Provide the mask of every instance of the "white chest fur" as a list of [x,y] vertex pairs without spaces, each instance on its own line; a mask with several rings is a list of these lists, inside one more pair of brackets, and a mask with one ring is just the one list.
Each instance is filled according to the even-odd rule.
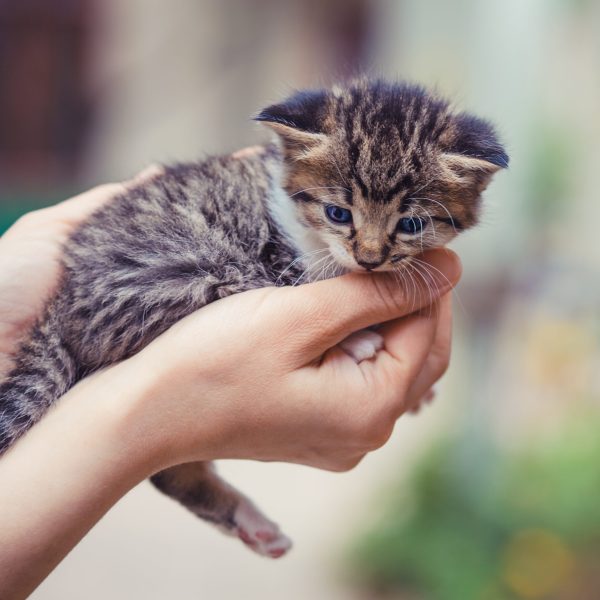
[[282,232],[294,247],[298,250],[299,256],[296,264],[300,263],[306,272],[302,278],[302,282],[340,275],[343,271],[330,252],[328,244],[311,227],[304,224],[295,203],[281,186],[277,185],[273,189],[269,206],[270,213]]

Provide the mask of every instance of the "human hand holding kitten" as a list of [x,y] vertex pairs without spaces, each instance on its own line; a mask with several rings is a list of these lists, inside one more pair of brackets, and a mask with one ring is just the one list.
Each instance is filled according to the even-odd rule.
[[[0,553],[0,597],[24,598],[119,497],[144,478],[161,469],[187,461],[204,461],[231,457],[295,462],[337,471],[353,468],[367,452],[385,443],[399,414],[412,407],[441,375],[448,364],[450,345],[450,298],[447,293],[432,306],[405,318],[401,316],[431,302],[431,289],[423,287],[415,298],[403,292],[387,274],[355,275],[294,288],[255,290],[219,301],[185,319],[132,358],[86,378],[68,392],[51,412],[0,460],[0,536],[7,551]],[[35,214],[10,231],[0,246],[0,261],[20,257],[38,274],[47,284],[41,296],[51,293],[59,273],[51,259],[52,253],[36,254],[28,224],[44,222],[48,249],[59,245],[65,209],[73,219],[81,218],[69,202],[41,214]],[[235,492],[237,534],[248,546],[275,557],[289,547],[289,540],[245,498]],[[334,345],[353,331],[384,320],[389,322],[380,332],[387,348],[373,361],[356,362]],[[435,250],[423,259],[443,273],[433,300],[455,283],[461,268],[454,254]],[[106,201],[120,189],[118,184],[98,188],[79,198],[77,209]],[[21,293],[43,305],[34,277],[21,280]],[[14,287],[0,281],[0,305]],[[18,339],[5,336],[2,341],[12,347]],[[26,314],[12,311],[14,324]],[[344,301],[350,293],[353,303]]]
[[[454,282],[438,261],[452,256],[439,249],[478,221],[482,194],[496,171],[508,165],[508,158],[490,123],[452,108],[448,102],[416,85],[363,80],[340,87],[300,92],[281,103],[266,107],[256,118],[276,132],[277,140],[258,149],[167,168],[158,176],[124,191],[94,212],[66,235],[60,284],[11,360],[14,367],[0,383],[0,453],[4,452],[38,422],[59,398],[94,379],[81,378],[117,363],[132,365],[151,355],[158,374],[171,363],[151,349],[165,346],[187,323],[195,338],[178,338],[196,359],[180,374],[166,377],[173,389],[163,390],[162,397],[172,397],[171,414],[184,418],[189,399],[176,393],[185,374],[200,373],[203,386],[211,386],[210,368],[226,347],[237,360],[237,371],[222,373],[213,393],[217,398],[229,389],[242,399],[247,390],[236,376],[245,371],[250,389],[269,379],[271,366],[260,362],[263,355],[272,357],[274,367],[286,356],[299,371],[297,342],[305,337],[321,340],[320,352],[302,367],[302,383],[288,373],[281,380],[301,387],[278,391],[279,402],[307,390],[305,378],[317,372],[336,386],[312,389],[311,400],[299,395],[322,424],[327,422],[317,409],[327,410],[347,385],[388,369],[394,336],[385,327],[374,332],[368,328],[435,302],[440,276],[448,290]],[[152,476],[153,484],[197,515],[236,536],[262,555],[279,556],[284,547],[270,545],[278,540],[277,529],[231,486],[220,479],[204,458],[184,467],[172,467]],[[360,290],[370,290],[372,307],[384,298],[403,297],[401,311],[387,318],[382,313],[360,322]],[[309,290],[334,290],[344,289],[324,320]],[[286,314],[287,332],[280,344],[270,337],[277,328],[260,309],[271,305],[274,316]],[[257,313],[231,310],[247,290]],[[212,405],[212,394],[202,393],[200,418],[228,402]],[[256,415],[254,402],[271,398],[266,392],[250,399],[250,406],[235,406],[239,414]],[[218,337],[228,313],[227,327],[239,334],[232,347]],[[255,320],[266,337],[250,347],[245,344]],[[333,335],[330,326],[351,313],[343,332]],[[285,311],[300,297],[308,303],[305,311]],[[412,341],[416,348],[433,343],[426,337]],[[411,398],[408,388],[390,388],[401,395]],[[244,439],[245,427],[229,440]],[[328,283],[320,280],[355,272]],[[179,357],[178,343],[167,351]],[[148,386],[154,377],[139,377]],[[343,411],[335,419],[352,418]],[[282,442],[294,439],[291,430]],[[249,520],[256,535],[248,534]],[[191,432],[199,425],[190,419]],[[425,315],[410,317],[420,323]],[[261,369],[243,370],[253,364]]]

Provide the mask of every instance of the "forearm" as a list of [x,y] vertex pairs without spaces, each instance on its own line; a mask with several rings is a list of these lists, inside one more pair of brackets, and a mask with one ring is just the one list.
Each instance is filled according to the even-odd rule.
[[110,373],[99,374],[73,388],[44,419],[1,458],[0,464],[0,598],[7,600],[26,598],[113,504],[153,470],[152,457],[139,433],[127,431],[127,402],[118,395],[142,393],[134,385],[124,386],[117,380],[125,375],[114,370]]

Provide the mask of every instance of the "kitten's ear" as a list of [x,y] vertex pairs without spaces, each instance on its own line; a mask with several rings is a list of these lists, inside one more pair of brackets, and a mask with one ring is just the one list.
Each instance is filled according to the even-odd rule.
[[270,106],[262,110],[254,119],[264,123],[276,132],[282,140],[286,149],[292,154],[298,155],[310,150],[323,143],[326,137],[323,126],[327,102],[327,92],[320,90],[316,90],[297,93],[282,103]]
[[491,124],[486,121],[465,113],[461,113],[454,118],[453,127],[449,129],[446,140],[441,140],[444,150],[440,158],[443,167],[447,168],[459,179],[476,179],[483,189],[489,182],[494,173],[503,168],[507,168],[509,163],[509,157],[501,144],[495,131]]

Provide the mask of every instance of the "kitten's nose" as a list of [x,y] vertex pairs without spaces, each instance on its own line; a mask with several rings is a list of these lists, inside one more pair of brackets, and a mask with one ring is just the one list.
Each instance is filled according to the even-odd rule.
[[382,264],[384,260],[380,260],[376,262],[369,262],[358,259],[356,259],[357,264],[358,264],[367,270],[370,271],[376,268]]

